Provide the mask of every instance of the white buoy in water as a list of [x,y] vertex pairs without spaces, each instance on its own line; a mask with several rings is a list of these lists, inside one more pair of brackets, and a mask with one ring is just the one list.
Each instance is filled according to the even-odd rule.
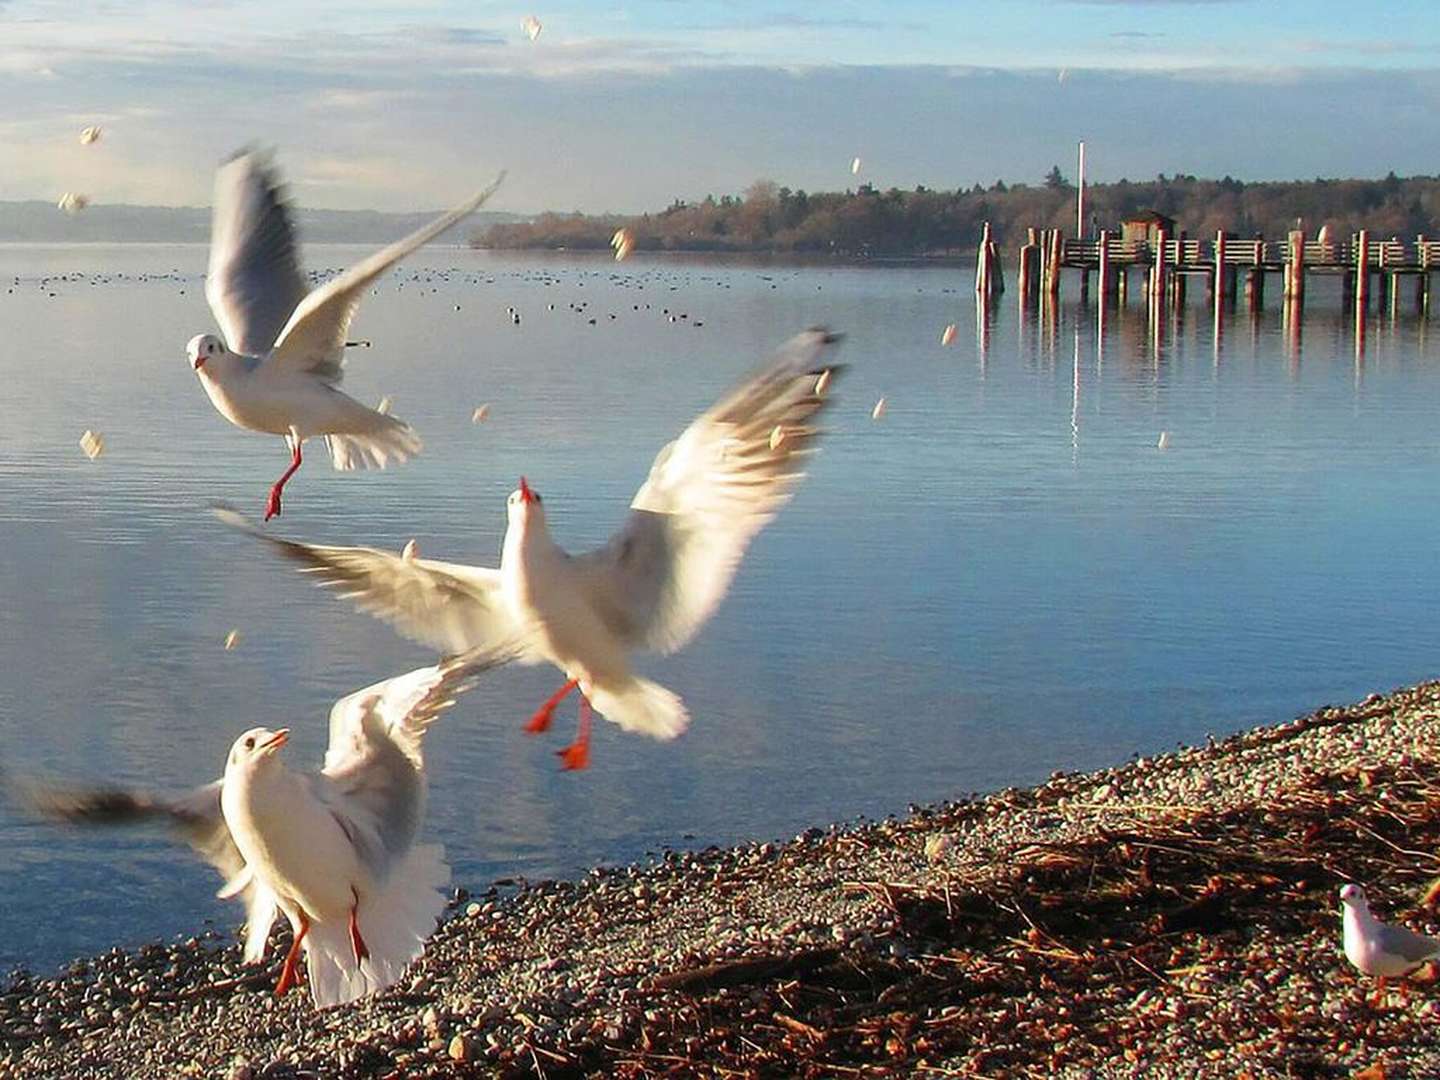
[[240,637],[238,629],[231,629],[227,634],[224,640],[224,650],[231,651],[235,648],[239,641]]
[[483,423],[488,417],[490,410],[490,406],[487,402],[475,408],[472,414],[472,423],[477,424]]
[[102,436],[88,429],[82,435],[78,443],[87,457],[93,461],[102,455],[104,451],[104,441]]
[[942,346],[948,346],[953,343],[957,335],[957,328],[955,324],[948,324],[942,333],[941,340]]
[[1167,431],[1162,431],[1159,436],[1157,443],[1157,449],[1162,450],[1168,449],[1170,442],[1170,433]]
[[872,410],[872,420],[879,420],[885,413],[887,406],[886,398],[883,395],[875,404]]

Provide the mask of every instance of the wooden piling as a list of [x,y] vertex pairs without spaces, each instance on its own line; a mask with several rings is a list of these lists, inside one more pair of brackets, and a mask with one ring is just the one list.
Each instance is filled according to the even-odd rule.
[[983,223],[981,238],[978,245],[975,289],[976,295],[988,301],[992,294],[992,289],[990,255],[992,248],[990,222]]
[[1163,229],[1158,231],[1153,263],[1151,270],[1149,292],[1151,307],[1156,314],[1162,311],[1166,289],[1167,262],[1166,257],[1166,235]]
[[1246,273],[1245,294],[1248,309],[1252,312],[1262,310],[1264,301],[1264,284],[1265,280],[1263,268],[1258,265],[1250,268]]
[[1225,301],[1227,280],[1225,259],[1226,255],[1226,240],[1224,230],[1218,230],[1216,236],[1213,253],[1214,261],[1214,269],[1212,279],[1216,318],[1218,324],[1222,307]]
[[1423,315],[1428,315],[1430,279],[1430,254],[1425,235],[1421,233],[1417,238],[1417,249],[1419,253],[1420,271],[1417,278],[1416,297],[1416,310]]
[[1101,230],[1098,240],[1098,303],[1102,308],[1110,301],[1112,285],[1109,245],[1109,235],[1107,231]]
[[1383,240],[1378,243],[1377,258],[1377,273],[1375,285],[1377,296],[1377,311],[1384,314],[1388,309],[1392,317],[1394,316],[1393,295],[1394,275],[1389,269],[1389,244]]
[[1028,228],[1026,243],[1020,247],[1017,273],[1020,302],[1023,308],[1034,304],[1038,296],[1038,276],[1041,250],[1036,238],[1036,229]]
[[1061,280],[1061,256],[1063,248],[1063,240],[1062,231],[1057,228],[1051,231],[1048,262],[1046,288],[1048,295],[1053,299],[1058,298]]
[[1262,240],[1255,244],[1253,265],[1247,274],[1246,287],[1246,296],[1249,308],[1253,312],[1261,310],[1263,306],[1265,289],[1264,250],[1264,244]]
[[1305,282],[1304,253],[1304,232],[1299,230],[1293,230],[1288,234],[1286,267],[1287,271],[1286,297],[1299,305],[1303,305]]
[[1367,230],[1360,230],[1355,243],[1355,309],[1358,320],[1367,309],[1369,285],[1369,234]]

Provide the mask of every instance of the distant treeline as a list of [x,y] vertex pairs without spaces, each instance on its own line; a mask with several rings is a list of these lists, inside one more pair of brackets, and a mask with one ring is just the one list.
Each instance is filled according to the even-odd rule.
[[[1075,235],[1075,189],[1056,166],[1040,184],[1003,184],[954,190],[879,190],[867,184],[854,191],[809,193],[761,180],[739,195],[708,196],[695,204],[676,199],[665,211],[632,216],[545,213],[526,223],[499,224],[473,236],[475,245],[509,249],[607,249],[616,228],[630,228],[638,250],[826,253],[882,257],[973,254],[984,223],[990,222],[1000,242],[1009,247],[1023,241],[1026,227],[1057,227]],[[1233,179],[1205,180],[1185,175],[1086,186],[1087,230],[1116,229],[1122,217],[1151,208],[1177,220],[1177,227],[1193,237],[1212,236],[1220,228],[1235,236],[1283,237],[1299,218],[1309,234],[1327,222],[1338,236],[1364,228],[1379,236],[1433,233],[1440,218],[1440,177],[1399,178],[1392,173],[1381,180],[1334,180],[1248,183]]]

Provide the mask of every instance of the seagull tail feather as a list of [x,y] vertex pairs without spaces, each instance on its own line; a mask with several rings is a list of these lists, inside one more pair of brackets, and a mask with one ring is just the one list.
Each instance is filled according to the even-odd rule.
[[420,452],[422,445],[420,438],[408,424],[384,414],[373,413],[375,420],[371,429],[363,432],[330,433],[325,436],[326,444],[331,455],[334,468],[343,471],[362,469],[385,468],[390,462],[403,463]]
[[590,702],[600,714],[626,731],[639,732],[661,740],[669,740],[679,736],[689,725],[689,715],[680,697],[661,685],[638,676],[634,676],[618,687],[591,686],[588,695]]
[[440,845],[418,845],[393,867],[380,889],[361,903],[356,921],[369,955],[357,963],[347,923],[312,924],[305,946],[311,996],[317,1007],[344,1004],[391,986],[400,979],[409,963],[421,955],[426,940],[434,931],[446,903],[444,889],[451,877]]

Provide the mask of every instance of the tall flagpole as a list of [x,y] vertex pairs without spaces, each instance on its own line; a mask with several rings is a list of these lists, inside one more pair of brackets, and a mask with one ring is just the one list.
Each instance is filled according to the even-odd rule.
[[1086,234],[1084,215],[1085,154],[1085,142],[1081,140],[1078,145],[1078,175],[1077,198],[1077,228],[1076,232],[1077,238],[1084,239]]

